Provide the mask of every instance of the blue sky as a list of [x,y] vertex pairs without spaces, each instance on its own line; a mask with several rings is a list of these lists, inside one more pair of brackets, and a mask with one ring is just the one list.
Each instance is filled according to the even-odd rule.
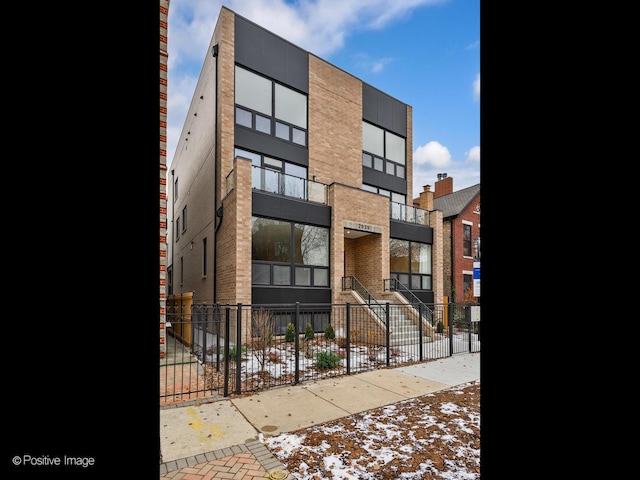
[[167,164],[171,163],[221,6],[229,9],[303,48],[397,99],[413,107],[413,191],[415,198],[427,183],[433,187],[440,172],[453,178],[454,191],[480,183],[480,0],[229,0],[170,0],[168,26]]

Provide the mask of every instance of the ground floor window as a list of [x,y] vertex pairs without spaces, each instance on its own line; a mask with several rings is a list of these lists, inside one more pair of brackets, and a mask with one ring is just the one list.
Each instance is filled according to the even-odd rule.
[[406,287],[412,290],[432,290],[432,245],[423,243],[391,238],[390,241],[390,275]]
[[329,282],[329,228],[260,217],[252,217],[252,284],[257,285],[328,287]]

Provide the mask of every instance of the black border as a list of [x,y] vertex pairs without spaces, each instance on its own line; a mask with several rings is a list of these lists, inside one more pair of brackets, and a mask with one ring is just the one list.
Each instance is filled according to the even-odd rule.
[[[33,47],[26,51],[13,49],[9,56],[15,97],[14,110],[5,112],[12,125],[14,151],[5,171],[5,187],[12,186],[15,193],[5,198],[10,227],[5,237],[6,279],[5,288],[5,342],[10,348],[5,353],[5,414],[10,420],[5,436],[4,478],[32,477],[57,475],[90,477],[131,474],[159,473],[159,395],[158,378],[159,338],[159,5],[136,1],[123,7],[114,4],[29,6],[8,16],[28,26]],[[85,467],[14,466],[12,458],[26,455],[41,459],[68,456],[94,458],[95,466]]]

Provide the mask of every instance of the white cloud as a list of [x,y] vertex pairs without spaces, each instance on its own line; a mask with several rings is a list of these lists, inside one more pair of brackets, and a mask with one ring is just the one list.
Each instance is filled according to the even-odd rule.
[[432,185],[432,190],[439,173],[447,173],[447,176],[454,179],[454,192],[476,184],[480,183],[478,165],[480,161],[480,146],[475,146],[465,153],[465,160],[453,160],[448,149],[436,141],[431,141],[426,144],[417,148],[413,155],[413,198],[417,197],[425,185]]
[[418,147],[413,154],[413,165],[424,165],[441,168],[446,167],[451,161],[451,155],[449,151],[446,147],[435,141],[429,141],[426,145]]
[[473,84],[473,92],[474,98],[476,101],[480,101],[480,74],[478,74]]
[[382,72],[387,65],[393,61],[393,58],[389,57],[382,58],[376,59],[372,59],[368,54],[364,53],[359,53],[353,56],[355,60],[355,67],[358,69],[374,73],[378,73]]
[[480,162],[480,146],[475,146],[465,153],[466,159],[467,161],[472,162]]

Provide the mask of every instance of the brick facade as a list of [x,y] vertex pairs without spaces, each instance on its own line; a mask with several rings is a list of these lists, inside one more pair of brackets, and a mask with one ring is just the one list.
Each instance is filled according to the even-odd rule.
[[159,183],[160,187],[159,210],[159,344],[160,358],[164,358],[166,354],[165,334],[166,312],[166,279],[167,257],[167,214],[166,176],[167,171],[166,152],[167,82],[167,63],[168,59],[167,42],[169,0],[160,0],[160,18],[159,22],[160,30],[159,79],[160,101],[160,134]]

